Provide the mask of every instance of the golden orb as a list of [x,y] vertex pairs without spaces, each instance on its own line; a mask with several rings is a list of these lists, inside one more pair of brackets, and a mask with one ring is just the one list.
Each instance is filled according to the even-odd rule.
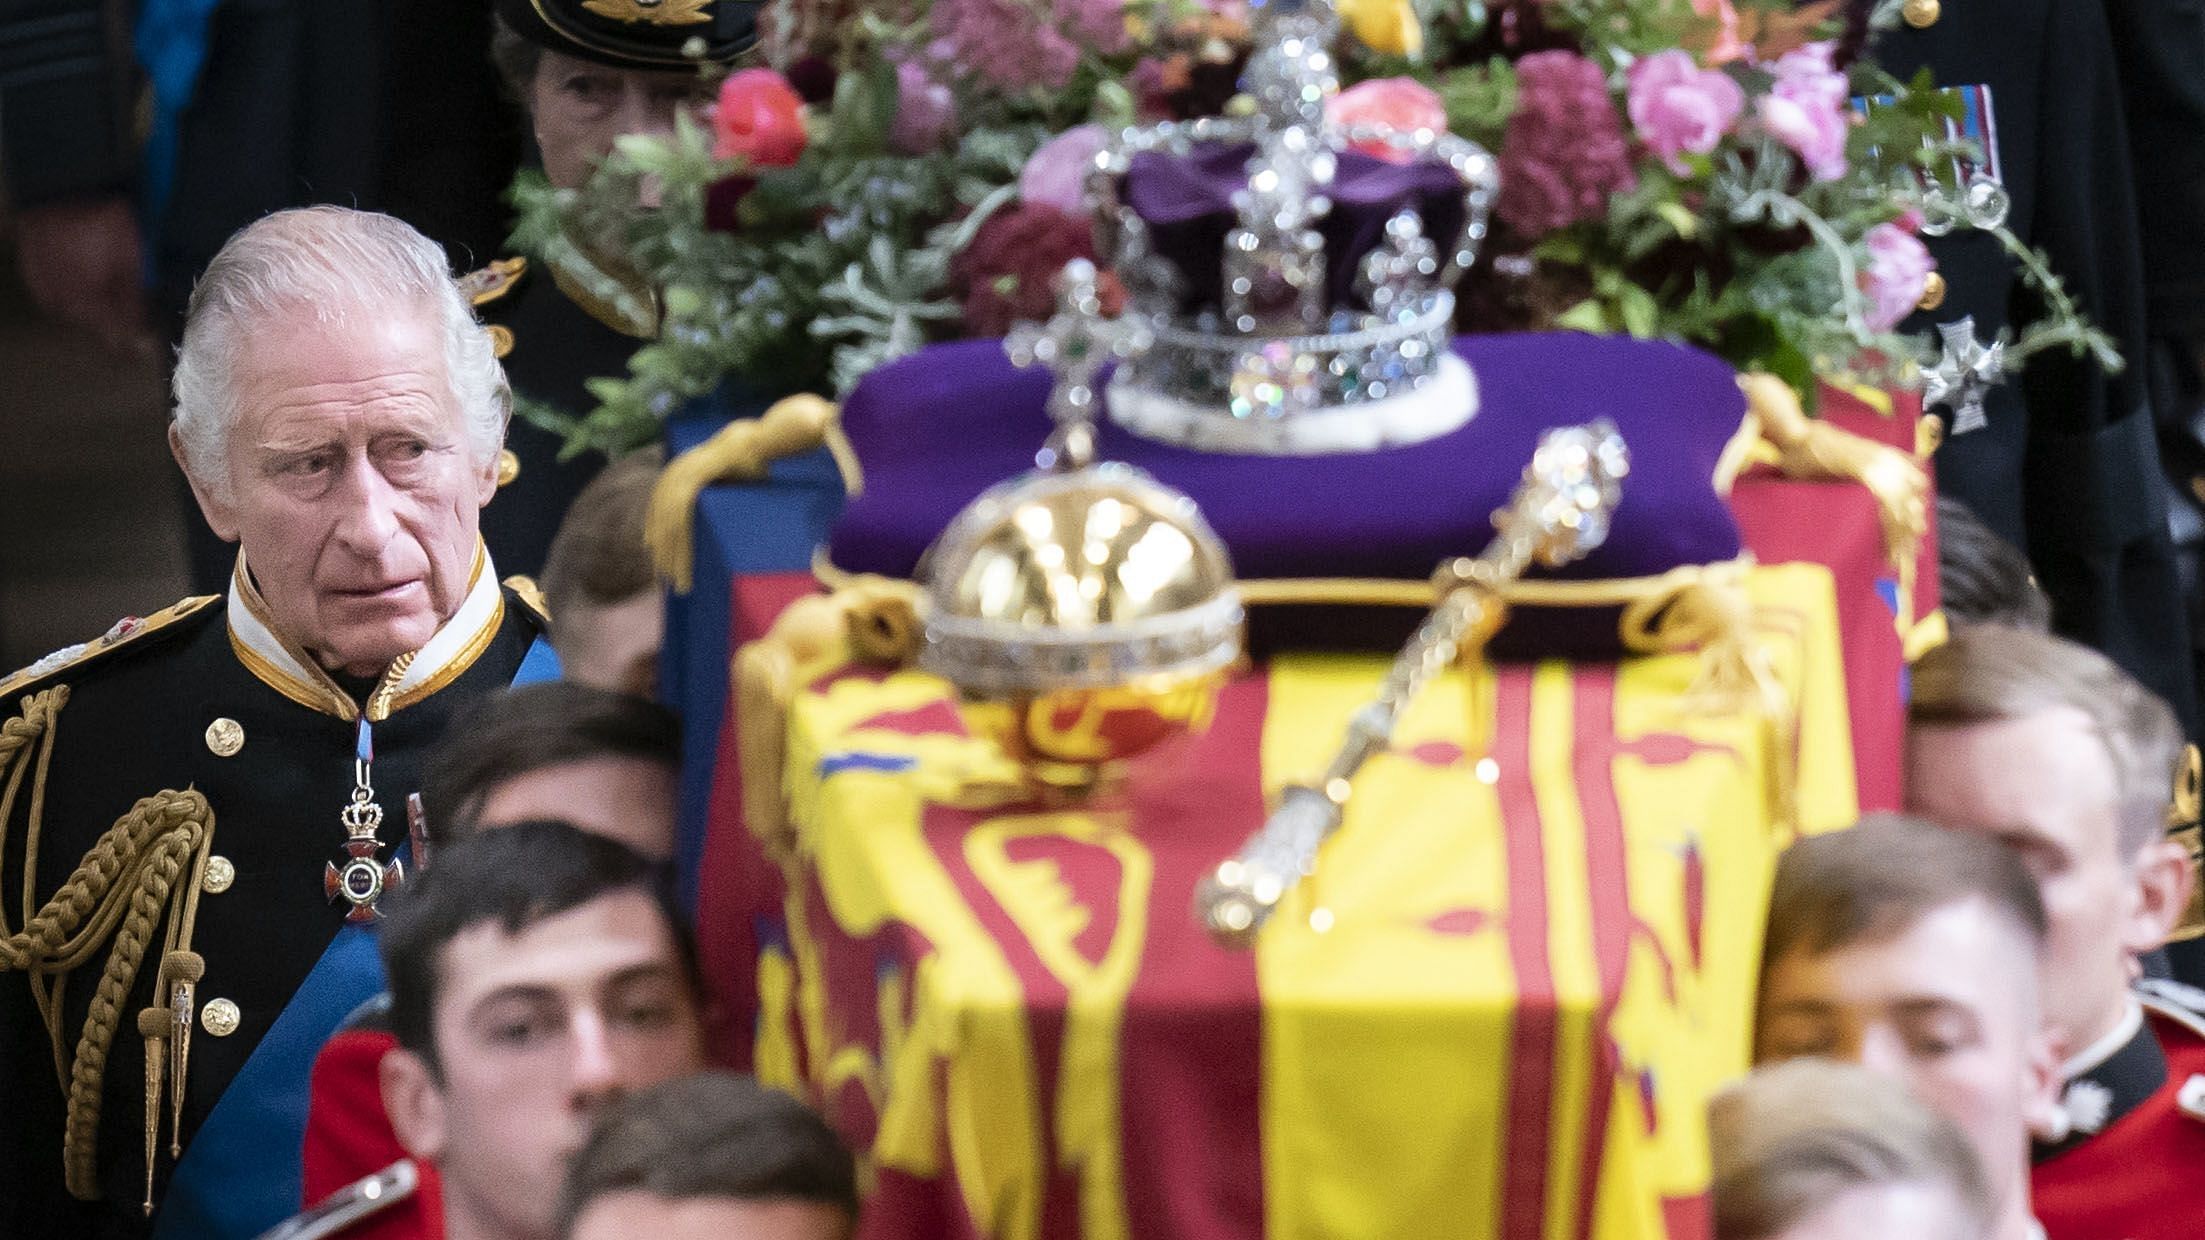
[[1170,736],[1207,725],[1224,673],[1243,652],[1243,611],[1228,557],[1191,499],[1126,464],[1109,462],[1057,472],[1036,473],[995,487],[970,504],[935,542],[922,567],[929,603],[920,665],[954,683],[973,704],[972,719],[1021,762],[1089,769],[1131,758]]

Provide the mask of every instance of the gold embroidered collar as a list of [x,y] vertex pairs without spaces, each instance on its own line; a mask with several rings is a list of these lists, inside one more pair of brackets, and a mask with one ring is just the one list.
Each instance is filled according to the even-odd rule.
[[[470,667],[489,647],[504,619],[504,600],[486,550],[478,541],[466,595],[458,609],[421,648],[394,661],[370,696],[364,714],[373,723],[444,688]],[[360,718],[363,708],[296,644],[278,632],[240,551],[231,583],[227,611],[231,644],[241,663],[259,679],[296,703],[349,722]]]

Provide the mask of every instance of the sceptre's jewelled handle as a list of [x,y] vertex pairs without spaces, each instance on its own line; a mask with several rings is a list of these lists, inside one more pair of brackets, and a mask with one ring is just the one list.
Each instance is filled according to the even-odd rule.
[[1617,430],[1604,419],[1585,426],[1554,430],[1544,434],[1509,505],[1495,515],[1496,536],[1481,555],[1449,562],[1434,576],[1443,596],[1395,660],[1378,696],[1350,719],[1342,742],[1319,783],[1288,785],[1278,807],[1235,856],[1223,862],[1197,887],[1194,912],[1213,937],[1226,946],[1247,947],[1297,881],[1315,871],[1318,848],[1342,824],[1354,777],[1368,759],[1388,746],[1399,718],[1432,675],[1457,659],[1466,636],[1490,634],[1505,606],[1497,591],[1536,563],[1555,567],[1584,556],[1604,542],[1628,467],[1628,452]]

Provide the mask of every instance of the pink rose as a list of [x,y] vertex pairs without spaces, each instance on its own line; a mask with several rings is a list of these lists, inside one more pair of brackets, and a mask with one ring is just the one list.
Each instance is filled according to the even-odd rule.
[[1833,67],[1834,43],[1812,43],[1781,56],[1770,68],[1776,77],[1770,93],[1756,101],[1756,118],[1763,129],[1796,153],[1814,180],[1830,180],[1842,175],[1848,167],[1844,147],[1852,116],[1848,103],[1848,84],[1845,75]]
[[1048,206],[1076,216],[1085,212],[1084,186],[1087,175],[1096,157],[1108,141],[1108,135],[1101,125],[1085,124],[1070,129],[1049,140],[1029,158],[1019,176],[1019,197],[1028,205]]
[[712,117],[716,136],[714,155],[720,159],[744,158],[752,168],[793,166],[807,145],[802,100],[785,77],[768,68],[750,68],[732,74],[721,86]]
[[1898,224],[1886,223],[1870,228],[1864,239],[1869,261],[1860,275],[1861,288],[1871,304],[1866,323],[1874,331],[1888,331],[1916,308],[1935,263],[1925,245]]
[[1639,138],[1678,175],[1687,171],[1683,153],[1708,154],[1731,129],[1744,107],[1744,90],[1723,71],[1698,67],[1687,52],[1671,49],[1641,59],[1631,67],[1628,78],[1627,111]]
[[[1387,132],[1409,134],[1422,129],[1441,134],[1447,131],[1447,116],[1443,102],[1433,89],[1406,76],[1363,81],[1336,94],[1327,105],[1327,119],[1339,128],[1367,127]],[[1355,143],[1353,148],[1386,161],[1405,162],[1410,158],[1409,152],[1399,151],[1380,139]]]
[[932,79],[923,67],[907,59],[896,66],[898,97],[889,143],[898,151],[907,154],[922,154],[939,149],[953,130],[956,120],[956,102],[949,87]]

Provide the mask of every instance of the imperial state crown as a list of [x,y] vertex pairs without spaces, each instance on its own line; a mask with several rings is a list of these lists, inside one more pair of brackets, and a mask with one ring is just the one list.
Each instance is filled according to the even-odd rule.
[[1477,389],[1468,365],[1449,350],[1456,283],[1475,259],[1499,180],[1494,159],[1474,142],[1428,130],[1334,125],[1326,114],[1339,83],[1330,48],[1338,26],[1329,3],[1275,3],[1258,10],[1254,54],[1243,79],[1255,113],[1127,130],[1098,156],[1087,183],[1101,251],[1128,286],[1130,313],[1146,325],[1154,343],[1121,365],[1108,390],[1110,417],[1141,435],[1199,449],[1277,455],[1333,453],[1420,442],[1456,429],[1476,412]]

